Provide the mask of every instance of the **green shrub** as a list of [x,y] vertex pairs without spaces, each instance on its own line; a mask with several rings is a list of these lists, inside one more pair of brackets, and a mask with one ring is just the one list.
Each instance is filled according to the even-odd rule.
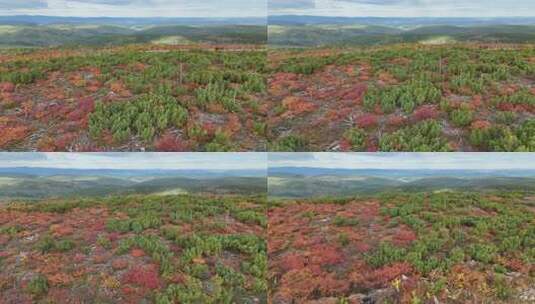
[[214,137],[211,142],[206,145],[205,148],[206,152],[225,152],[232,151],[234,147],[230,144],[230,139],[226,133],[219,131],[215,133]]
[[471,143],[476,146],[485,151],[508,152],[526,152],[535,151],[535,120],[527,120],[515,130],[513,130],[509,127],[497,125],[484,129],[476,129],[471,132],[470,137]]
[[37,276],[32,279],[31,279],[26,288],[27,292],[28,292],[33,296],[37,298],[38,298],[47,294],[48,293],[49,285],[48,281],[46,277],[42,275],[37,275]]
[[349,243],[350,242],[349,237],[346,233],[339,233],[338,236],[338,242],[339,242],[341,246],[347,246]]
[[468,250],[473,259],[480,262],[487,263],[487,264],[493,261],[495,257],[498,250],[497,249],[493,244],[474,244],[470,246],[469,246]]
[[359,223],[358,219],[354,218],[349,218],[338,216],[336,216],[333,220],[333,224],[337,226],[355,226],[359,224]]
[[496,119],[497,123],[502,124],[509,125],[515,122],[516,118],[516,114],[515,112],[505,111],[499,111],[497,112],[496,113]]
[[127,140],[130,136],[135,135],[140,136],[143,140],[148,141],[152,140],[154,136],[168,128],[173,127],[182,127],[186,121],[188,115],[187,110],[183,107],[171,96],[150,94],[144,95],[130,102],[101,103],[97,103],[94,112],[90,115],[89,124],[89,130],[91,135],[95,138],[99,138],[104,130],[110,131],[117,143]]
[[354,151],[362,151],[365,149],[366,145],[366,136],[367,138],[365,131],[359,128],[353,128],[346,130],[343,136],[346,141],[351,145],[351,150]]
[[396,108],[401,108],[407,113],[412,113],[416,107],[425,103],[438,103],[441,98],[441,91],[434,86],[431,82],[424,80],[412,80],[411,82],[397,86],[383,87],[385,88],[372,87],[368,90],[364,98],[364,106],[367,110],[372,111],[375,109],[376,105],[380,105],[383,112],[388,113],[394,112]]
[[64,252],[72,250],[75,246],[75,243],[71,240],[60,240],[58,241],[47,234],[36,243],[35,248],[44,254],[47,253],[56,251],[57,252]]
[[379,146],[381,151],[393,151],[430,152],[447,152],[452,150],[448,143],[442,136],[442,126],[437,122],[432,120],[429,120],[401,129],[393,133],[382,136],[379,141]]
[[473,119],[473,112],[467,107],[460,107],[462,108],[453,111],[449,113],[450,119],[455,126],[462,127],[469,126]]
[[290,135],[281,139],[280,139],[275,143],[271,145],[270,151],[275,152],[305,152],[309,150],[309,142],[305,139],[294,135]]
[[406,253],[405,249],[401,248],[398,248],[393,245],[389,243],[381,242],[379,246],[375,251],[371,253],[366,255],[366,259],[367,263],[376,268],[377,268],[403,260]]

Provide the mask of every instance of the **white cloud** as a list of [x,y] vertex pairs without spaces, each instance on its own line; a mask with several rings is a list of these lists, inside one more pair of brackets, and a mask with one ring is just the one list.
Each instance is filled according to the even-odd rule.
[[267,157],[266,153],[0,153],[0,168],[26,167],[76,169],[195,169],[218,170],[240,170],[247,169],[262,170],[266,169],[267,163]]
[[462,0],[316,0],[315,8],[270,7],[270,15],[292,14],[303,15],[337,16],[354,17],[376,16],[389,17],[486,17],[535,16],[535,1],[531,0],[474,0],[470,1]]
[[530,169],[535,170],[535,153],[294,153],[290,154],[282,153],[269,153],[268,157],[269,161],[268,167],[303,167],[326,168],[369,169],[462,169],[485,170],[518,169]]
[[115,17],[235,17],[266,17],[267,11],[266,0],[153,0],[0,0],[0,15],[38,15],[84,17],[100,17],[104,16]]

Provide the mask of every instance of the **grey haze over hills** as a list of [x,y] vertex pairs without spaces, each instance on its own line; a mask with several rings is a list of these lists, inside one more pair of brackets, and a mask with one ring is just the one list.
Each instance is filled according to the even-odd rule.
[[535,43],[535,17],[499,17],[491,18],[475,17],[471,18],[449,17],[438,18],[434,17],[337,17],[294,15],[277,15],[268,17],[269,31],[269,44],[276,46],[303,47],[339,45],[346,46],[356,46],[381,45],[399,43],[420,43],[433,44],[456,43]]
[[141,17],[137,18],[121,17],[63,17],[18,15],[20,16],[0,16],[0,47],[18,48],[29,47],[86,46],[116,45],[150,43],[182,44],[197,43],[222,43],[263,44],[267,43],[267,20],[263,17],[204,18],[188,18],[184,17],[168,18]]
[[21,167],[17,168],[0,168],[0,202],[19,199],[23,200],[32,199],[78,197],[138,194],[152,194],[161,195],[191,193],[259,195],[266,193],[266,172],[262,170],[157,170],[84,169],[31,168]]
[[467,170],[463,169],[379,169],[355,169],[333,168],[299,167],[285,167],[270,167],[268,170],[269,176],[320,176],[324,175],[331,176],[365,176],[382,177],[397,178],[401,177],[408,178],[417,178],[438,176],[459,177],[476,177],[480,176],[495,177],[535,177],[535,170],[530,169],[522,170],[515,169],[509,170],[490,170],[478,169],[480,170],[471,169]]
[[354,24],[383,26],[396,27],[416,27],[436,25],[465,26],[505,25],[535,25],[535,17],[496,17],[492,18],[486,17],[341,17],[319,16],[297,15],[276,15],[268,17],[268,25],[350,25]]
[[168,17],[164,18],[146,17],[62,17],[34,15],[16,15],[14,16],[0,16],[0,24],[9,25],[42,25],[69,24],[77,25],[90,24],[105,25],[128,26],[144,26],[151,25],[155,26],[162,25],[188,25],[193,26],[222,25],[267,25],[267,18],[255,17],[212,18],[194,17],[196,18],[186,17]]
[[68,176],[99,176],[122,177],[167,176],[181,176],[193,178],[208,178],[231,177],[262,177],[266,175],[266,170],[247,169],[225,170],[169,169],[67,169],[57,168],[35,167],[13,167],[11,168],[0,168],[0,176],[5,175],[11,175],[15,176],[19,175],[36,176],[55,176],[59,175]]
[[329,196],[334,196],[338,197],[360,195],[370,195],[383,192],[398,191],[413,191],[418,192],[451,190],[468,191],[497,191],[502,190],[535,191],[535,170],[388,170],[366,169],[329,169],[298,167],[279,167],[269,169],[268,193],[270,197],[279,198],[311,198]]

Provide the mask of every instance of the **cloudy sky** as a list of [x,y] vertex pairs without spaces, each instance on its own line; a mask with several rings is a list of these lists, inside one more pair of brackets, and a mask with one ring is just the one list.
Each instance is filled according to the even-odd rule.
[[266,17],[267,11],[267,5],[266,0],[0,0],[0,15],[33,15],[66,16],[84,17],[93,16],[132,17]]
[[25,167],[73,169],[199,169],[222,170],[244,169],[265,170],[267,163],[267,155],[264,153],[9,153],[5,152],[0,154],[0,168]]
[[535,16],[535,0],[267,0],[269,3],[269,14],[273,15],[288,14],[355,17],[361,16],[408,17],[419,17],[423,16],[434,17],[485,17],[508,16]]
[[523,169],[531,169],[535,170],[535,153],[269,153],[269,167],[303,167],[326,168],[369,169],[472,169],[478,170]]

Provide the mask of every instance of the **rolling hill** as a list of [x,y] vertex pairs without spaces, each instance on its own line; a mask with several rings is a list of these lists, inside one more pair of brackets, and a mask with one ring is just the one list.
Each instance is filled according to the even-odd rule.
[[269,196],[276,198],[306,198],[332,196],[341,197],[359,195],[369,195],[384,192],[423,192],[448,190],[465,191],[486,191],[505,190],[535,191],[535,175],[526,171],[519,171],[516,175],[513,170],[504,172],[457,170],[409,170],[405,171],[383,170],[345,170],[313,169],[307,170],[303,168],[293,171],[278,168],[277,173],[270,171],[268,182]]
[[261,18],[152,18],[87,18],[36,16],[0,16],[0,47],[47,47],[84,45],[82,46],[121,45],[135,43],[162,43],[173,44],[196,43],[227,43],[262,44],[266,42],[266,21]]
[[276,46],[314,46],[343,45],[382,45],[392,43],[410,43],[415,42],[428,43],[470,42],[489,43],[535,43],[535,18],[381,18],[377,17],[353,18],[339,18],[312,16],[271,16],[269,20],[269,44]]
[[181,173],[173,172],[144,172],[113,170],[66,170],[40,169],[43,174],[30,173],[26,169],[26,173],[0,172],[0,200],[27,199],[39,199],[55,197],[72,197],[81,196],[86,197],[112,195],[141,194],[159,194],[163,195],[189,193],[232,194],[257,194],[266,192],[266,182],[264,177],[254,174],[243,173],[243,175],[232,173],[226,174],[219,172],[212,174],[208,171],[204,173],[191,171],[191,175],[186,171]]

